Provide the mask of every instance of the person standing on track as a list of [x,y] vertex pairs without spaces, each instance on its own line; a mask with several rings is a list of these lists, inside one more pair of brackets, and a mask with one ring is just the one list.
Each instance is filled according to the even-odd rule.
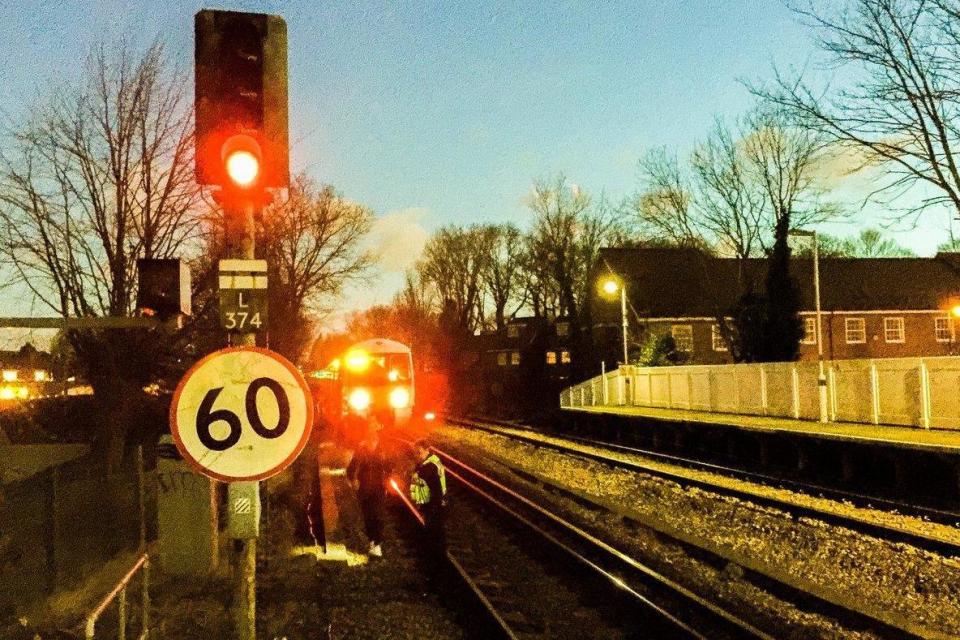
[[414,445],[418,463],[411,477],[410,490],[411,499],[419,509],[425,521],[426,541],[434,557],[439,558],[445,553],[446,543],[444,527],[446,500],[446,483],[444,467],[438,455],[432,452],[425,443],[419,442]]
[[389,466],[379,445],[379,438],[376,431],[370,431],[360,445],[347,468],[347,477],[357,493],[365,530],[369,543],[368,554],[373,557],[382,557],[383,553],[382,549],[384,526],[384,505],[386,489],[386,482],[389,472]]

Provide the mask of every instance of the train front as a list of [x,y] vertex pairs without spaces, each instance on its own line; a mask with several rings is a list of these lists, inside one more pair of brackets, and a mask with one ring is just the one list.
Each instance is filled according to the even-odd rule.
[[350,347],[340,360],[340,377],[344,412],[348,423],[367,423],[374,417],[383,428],[404,427],[410,423],[414,404],[414,383],[411,351],[406,345],[392,340],[378,339],[362,342]]

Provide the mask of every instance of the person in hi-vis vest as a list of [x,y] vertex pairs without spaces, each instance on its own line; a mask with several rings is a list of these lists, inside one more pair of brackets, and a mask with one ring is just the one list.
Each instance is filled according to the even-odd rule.
[[422,442],[418,442],[415,446],[418,463],[411,477],[410,490],[411,499],[420,511],[424,519],[427,542],[437,554],[443,553],[445,549],[444,521],[446,501],[446,481],[444,467],[439,457]]

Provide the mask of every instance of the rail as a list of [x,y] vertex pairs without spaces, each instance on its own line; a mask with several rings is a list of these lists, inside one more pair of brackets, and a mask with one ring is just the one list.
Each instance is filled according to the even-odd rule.
[[91,640],[95,638],[97,621],[114,600],[118,600],[118,640],[126,640],[127,624],[127,589],[131,581],[138,571],[142,572],[141,599],[141,632],[137,640],[144,640],[148,637],[149,629],[149,610],[150,606],[149,587],[149,556],[145,553],[139,557],[135,563],[114,587],[85,618],[84,631],[84,639]]

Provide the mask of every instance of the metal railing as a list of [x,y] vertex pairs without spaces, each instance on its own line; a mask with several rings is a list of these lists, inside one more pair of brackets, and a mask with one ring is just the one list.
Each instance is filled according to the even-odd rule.
[[[782,363],[646,367],[624,366],[563,390],[559,396],[562,408],[628,406],[814,420],[819,419],[818,374],[816,362],[788,362]],[[829,421],[928,428],[960,429],[960,396],[955,392],[960,385],[960,357],[945,357],[826,361]]]
[[118,640],[126,640],[127,626],[127,591],[129,584],[138,571],[142,573],[141,596],[141,631],[138,640],[144,640],[148,637],[150,600],[149,593],[149,555],[144,552],[108,595],[103,598],[94,610],[86,616],[84,627],[84,639],[91,640],[95,638],[97,621],[107,608],[114,600],[118,600]]

